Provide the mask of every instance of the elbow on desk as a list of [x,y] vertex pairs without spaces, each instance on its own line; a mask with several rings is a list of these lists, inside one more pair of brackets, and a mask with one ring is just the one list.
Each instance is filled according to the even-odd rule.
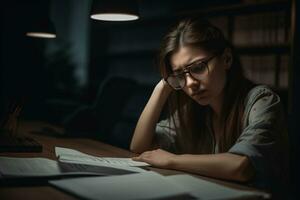
[[138,153],[139,154],[140,153],[134,146],[130,146],[130,151],[134,153]]
[[143,153],[145,151],[143,149],[138,147],[138,146],[131,143],[130,146],[130,151],[134,153],[139,154]]
[[149,147],[142,146],[136,145],[135,145],[131,143],[130,147],[130,151],[137,154],[140,154],[146,151],[150,151],[151,150],[156,149],[159,147],[156,145],[152,145]]
[[143,144],[137,143],[132,141],[129,148],[131,152],[139,154],[143,153],[143,152],[159,148],[159,146],[155,140],[153,141],[151,142],[153,143],[147,144]]
[[130,151],[134,153],[140,153],[137,143],[134,141],[134,137],[131,141],[129,148]]
[[245,156],[242,157],[241,161],[236,169],[235,173],[235,180],[241,182],[247,182],[251,180],[254,176],[255,172],[253,167],[249,160],[249,158]]

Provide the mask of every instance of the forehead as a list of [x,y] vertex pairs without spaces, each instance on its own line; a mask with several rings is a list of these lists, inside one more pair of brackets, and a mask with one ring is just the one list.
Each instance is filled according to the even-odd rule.
[[170,59],[170,63],[172,67],[173,70],[178,70],[183,68],[191,63],[192,63],[195,61],[207,58],[209,56],[208,52],[207,52],[200,48],[192,47],[188,46],[184,46],[182,47],[181,47],[171,55]]

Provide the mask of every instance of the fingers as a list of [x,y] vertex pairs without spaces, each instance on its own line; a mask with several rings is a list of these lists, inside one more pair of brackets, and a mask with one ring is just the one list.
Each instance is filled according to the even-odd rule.
[[146,162],[147,161],[145,157],[139,156],[135,157],[130,158],[134,161]]
[[147,151],[143,153],[138,156],[134,157],[132,157],[132,160],[137,161],[143,161],[145,162],[150,159],[152,155],[155,151],[155,150],[151,151]]
[[130,158],[134,161],[140,161],[140,160],[139,156],[135,157]]

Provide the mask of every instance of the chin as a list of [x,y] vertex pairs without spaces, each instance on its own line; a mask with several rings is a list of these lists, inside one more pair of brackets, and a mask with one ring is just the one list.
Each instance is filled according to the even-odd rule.
[[194,98],[195,101],[199,104],[203,106],[205,106],[209,105],[210,101],[209,102],[209,98],[201,97],[203,98]]

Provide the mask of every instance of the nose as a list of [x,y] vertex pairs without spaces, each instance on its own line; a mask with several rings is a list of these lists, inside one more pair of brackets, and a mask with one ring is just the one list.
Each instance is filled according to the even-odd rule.
[[194,87],[195,85],[199,85],[199,80],[198,80],[194,78],[188,73],[187,72],[185,77],[186,81],[186,86],[189,87]]

